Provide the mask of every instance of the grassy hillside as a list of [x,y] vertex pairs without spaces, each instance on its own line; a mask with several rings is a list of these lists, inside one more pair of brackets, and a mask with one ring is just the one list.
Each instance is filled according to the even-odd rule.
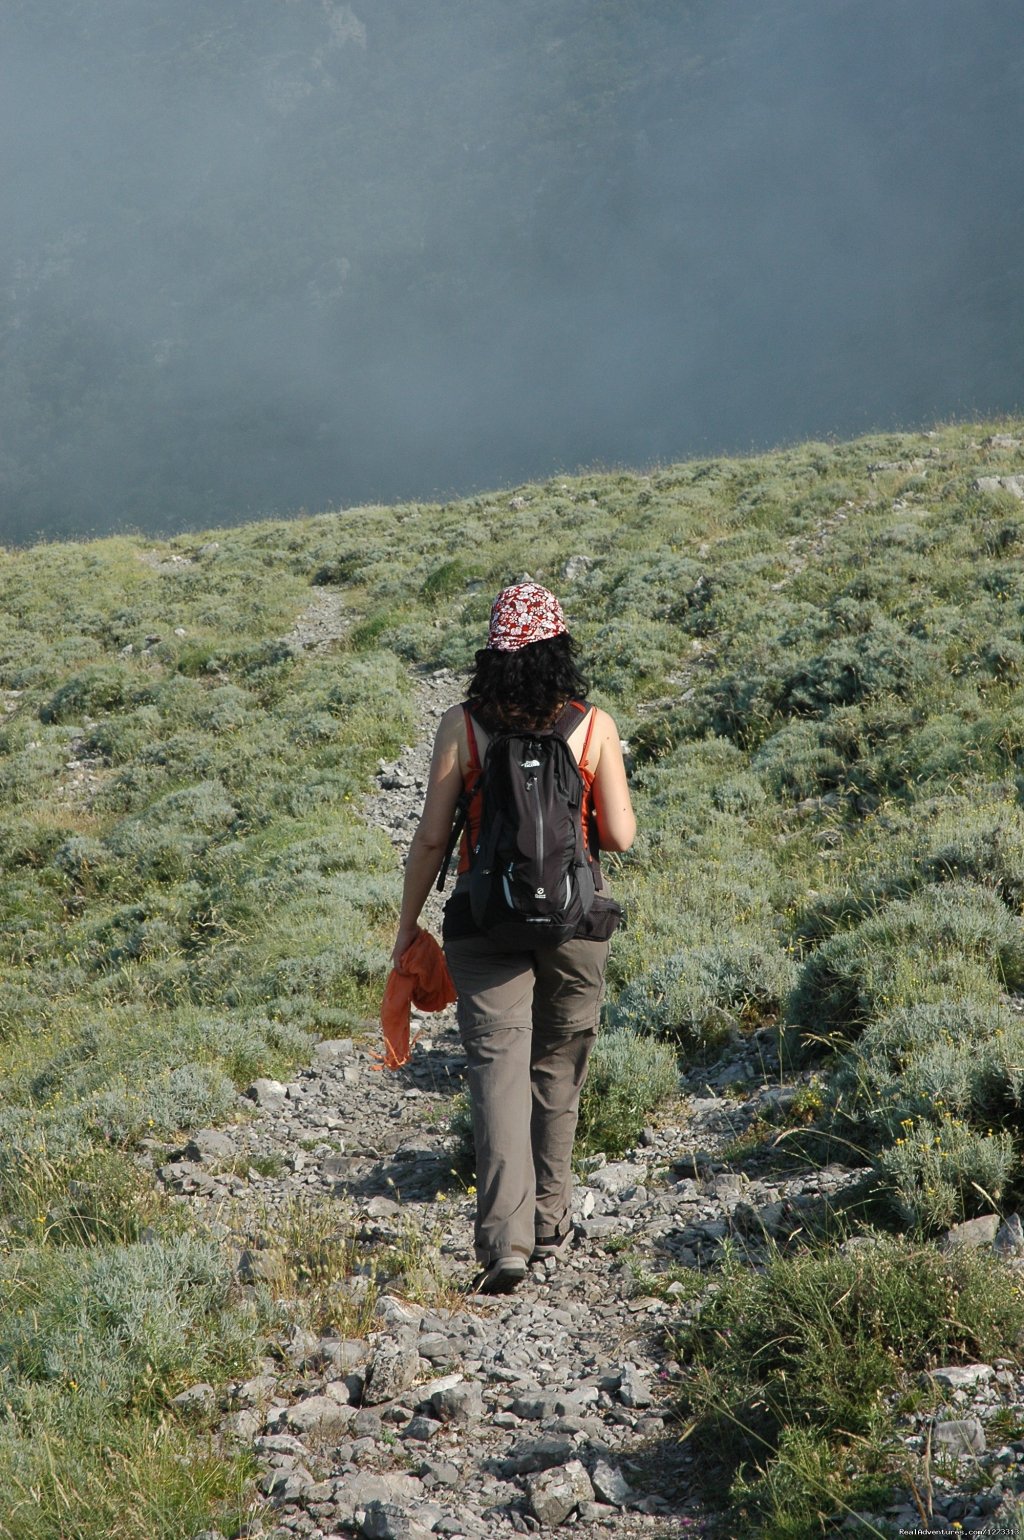
[[[929,1238],[963,1215],[1014,1207],[1021,1185],[1024,844],[1024,503],[990,479],[1024,474],[1024,422],[798,447],[762,457],[551,481],[441,507],[370,508],[183,537],[157,549],[131,538],[0,552],[0,1381],[0,1536],[184,1534],[241,1499],[246,1469],[208,1456],[203,1480],[182,1488],[176,1456],[191,1436],[169,1406],[184,1384],[230,1375],[256,1354],[267,1320],[235,1290],[225,1258],[166,1208],[132,1158],[145,1142],[237,1114],[237,1089],[301,1061],[317,1038],[356,1031],[375,1014],[400,888],[390,847],[359,820],[359,800],[374,767],[412,732],[410,666],[467,666],[483,634],[492,592],[524,571],[559,590],[604,704],[633,744],[640,840],[613,868],[631,918],[615,952],[611,1018],[710,1058],[755,1027],[778,1022],[793,1059],[817,1067],[800,1107],[821,1159],[840,1146],[865,1166],[863,1207],[844,1216],[844,1234],[870,1221]],[[1008,1346],[1020,1304],[1003,1299],[985,1350]],[[307,649],[303,617],[333,616],[339,640]]]

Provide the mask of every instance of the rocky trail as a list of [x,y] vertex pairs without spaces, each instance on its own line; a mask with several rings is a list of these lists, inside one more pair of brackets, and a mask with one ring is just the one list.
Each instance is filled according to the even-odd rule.
[[[264,1504],[249,1531],[253,1536],[411,1540],[501,1537],[563,1527],[581,1539],[700,1536],[709,1517],[694,1494],[692,1459],[673,1410],[674,1366],[668,1330],[693,1290],[655,1280],[672,1265],[702,1272],[713,1267],[726,1241],[756,1263],[773,1241],[794,1233],[858,1174],[841,1166],[787,1172],[741,1160],[733,1148],[755,1118],[776,1119],[800,1087],[781,1081],[773,1032],[757,1033],[707,1079],[683,1075],[679,1095],[624,1160],[594,1158],[575,1192],[576,1245],[564,1261],[535,1268],[514,1295],[490,1299],[466,1294],[473,1271],[471,1190],[455,1173],[448,1114],[462,1080],[463,1060],[451,1011],[417,1021],[421,1033],[410,1065],[395,1073],[376,1070],[376,1038],[323,1042],[289,1085],[257,1080],[247,1095],[248,1118],[225,1130],[202,1130],[179,1151],[153,1145],[147,1154],[165,1187],[237,1251],[239,1278],[273,1285],[282,1261],[277,1239],[310,1215],[328,1215],[325,1235],[346,1229],[355,1238],[356,1271],[344,1284],[357,1308],[375,1261],[419,1247],[441,1287],[431,1308],[390,1293],[378,1299],[370,1325],[351,1338],[288,1329],[256,1376],[219,1401],[210,1386],[194,1386],[181,1397],[212,1415],[225,1442],[254,1452]],[[986,1439],[985,1420],[1009,1406],[1024,1416],[1024,1384],[1002,1364],[983,1366],[954,1389],[947,1434],[953,1474],[932,1484],[937,1533],[970,1532],[993,1522],[1024,1448]],[[456,676],[441,670],[419,681],[421,738],[381,771],[365,812],[404,852],[419,812],[435,721],[460,696]],[[884,1518],[922,1532],[920,1511],[908,1495]],[[846,1532],[877,1534],[881,1516],[847,1518]],[[909,1419],[908,1450],[933,1434]],[[441,902],[435,895],[423,921],[438,933]]]

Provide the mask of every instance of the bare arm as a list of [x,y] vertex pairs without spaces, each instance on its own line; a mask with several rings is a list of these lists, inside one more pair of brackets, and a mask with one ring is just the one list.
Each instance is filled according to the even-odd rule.
[[635,840],[636,826],[617,726],[612,718],[604,711],[598,711],[594,734],[588,761],[593,764],[597,752],[592,792],[601,849],[611,851],[627,851]]
[[435,740],[423,811],[411,843],[406,863],[398,933],[392,957],[395,966],[418,932],[418,918],[431,887],[438,874],[452,825],[456,804],[463,785],[459,757],[464,715],[460,706],[451,709],[442,717]]

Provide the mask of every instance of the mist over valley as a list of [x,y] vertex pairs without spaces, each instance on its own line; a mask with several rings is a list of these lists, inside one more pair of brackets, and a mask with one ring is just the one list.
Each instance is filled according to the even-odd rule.
[[0,540],[10,543],[136,528],[165,533],[260,516],[377,501],[440,499],[584,466],[638,465],[1012,410],[1021,403],[1021,147],[1024,143],[1024,32],[1016,3],[891,0],[715,5],[706,0],[439,1],[426,7],[403,0],[248,0],[223,8],[186,0],[8,0],[0,20],[0,125],[7,154],[0,194]]

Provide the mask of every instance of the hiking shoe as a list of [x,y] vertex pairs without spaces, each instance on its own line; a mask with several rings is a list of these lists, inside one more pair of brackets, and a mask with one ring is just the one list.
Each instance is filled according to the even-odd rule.
[[564,1258],[572,1247],[575,1233],[572,1227],[561,1236],[553,1236],[537,1237],[534,1248],[529,1260],[531,1264],[543,1262],[550,1260],[558,1261]]
[[513,1291],[525,1278],[527,1269],[526,1259],[521,1254],[513,1254],[498,1258],[475,1277],[472,1286],[472,1292],[487,1295],[505,1294]]

